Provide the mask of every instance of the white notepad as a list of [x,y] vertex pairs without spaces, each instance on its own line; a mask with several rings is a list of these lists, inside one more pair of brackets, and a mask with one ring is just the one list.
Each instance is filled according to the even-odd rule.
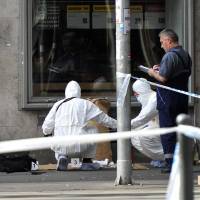
[[142,71],[146,73],[148,73],[149,68],[142,65],[139,65],[138,68]]

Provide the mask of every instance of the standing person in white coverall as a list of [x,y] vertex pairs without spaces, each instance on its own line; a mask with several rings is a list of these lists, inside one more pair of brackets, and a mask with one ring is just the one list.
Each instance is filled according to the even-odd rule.
[[[111,128],[116,129],[117,125],[117,121],[106,114],[102,111],[94,104],[88,100],[81,99],[81,89],[79,85],[76,81],[70,81],[65,89],[65,98],[55,103],[50,111],[46,117],[42,127],[44,135],[49,135],[54,131],[54,136],[62,136],[79,135],[97,132],[87,127],[88,120],[94,120],[101,124]],[[57,171],[66,171],[69,161],[69,157],[75,157],[84,158],[83,160],[82,169],[85,170],[96,169],[94,162],[93,164],[91,158],[95,157],[96,151],[96,144],[80,144],[77,140],[77,143],[72,145],[66,146],[62,146],[58,145],[52,148],[55,152],[55,156],[57,160]]]
[[[156,92],[153,91],[148,83],[144,82],[147,79],[143,79],[143,81],[138,80],[134,82],[132,88],[134,92],[134,96],[136,96],[137,100],[141,103],[142,107],[140,113],[135,118],[131,120],[131,127],[134,129],[145,129],[158,128],[159,126],[158,116],[158,112],[156,108],[157,103]],[[135,137],[131,138],[132,144],[135,148],[145,155],[153,160],[154,160],[153,165],[157,167],[161,167],[163,164],[163,162],[154,162],[157,161],[163,161],[164,159],[164,155],[162,146],[160,138],[160,136],[133,136]]]

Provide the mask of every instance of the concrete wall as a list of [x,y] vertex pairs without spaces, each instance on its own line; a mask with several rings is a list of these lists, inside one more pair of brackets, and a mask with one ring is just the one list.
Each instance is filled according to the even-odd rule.
[[1,96],[0,101],[0,112],[1,110],[0,121],[1,130],[0,139],[2,140],[6,139],[19,138],[23,138],[32,136],[37,133],[37,119],[35,113],[18,111],[18,66],[19,51],[18,50],[20,30],[19,29],[19,0],[0,0],[0,6],[1,11],[0,14],[0,22],[1,26],[0,31],[0,67],[1,71],[0,76],[0,92]]
[[[20,21],[20,9],[19,5],[21,0],[0,0],[0,25],[1,23],[0,33],[0,91],[0,140],[23,138],[36,137],[41,136],[41,131],[38,125],[38,113],[29,111],[19,111],[18,108],[19,92],[18,81],[18,74],[20,66],[19,59],[19,38],[21,31],[19,27]],[[44,154],[52,154],[47,151],[45,152],[37,151],[36,157],[43,160],[43,153],[45,158],[47,156]]]

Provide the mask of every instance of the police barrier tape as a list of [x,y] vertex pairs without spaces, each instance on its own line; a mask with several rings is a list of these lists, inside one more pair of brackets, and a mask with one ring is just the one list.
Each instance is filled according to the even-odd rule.
[[181,164],[179,150],[180,152],[180,147],[178,142],[176,145],[176,146],[173,159],[173,163],[172,168],[169,179],[166,195],[166,200],[178,200],[180,199],[180,195],[181,179],[180,167],[182,166],[183,167]]
[[93,143],[97,143],[107,141],[112,141],[120,139],[126,139],[130,138],[134,136],[140,136],[159,135],[177,131],[177,127],[174,127],[170,128],[163,128],[143,130],[133,131],[119,132],[111,133],[99,134],[97,133],[93,134],[75,135],[77,136],[72,135],[68,136],[60,136],[46,137],[32,138],[15,140],[11,140],[0,142],[0,154],[14,152],[29,151],[47,149],[53,148],[57,145],[65,146],[69,146],[77,143],[84,144]]
[[131,77],[131,78],[137,80],[141,80],[141,81],[149,83],[151,85],[159,87],[165,89],[173,91],[179,93],[183,94],[196,98],[200,98],[200,95],[198,94],[193,93],[184,91],[183,90],[175,89],[174,88],[163,85],[149,81],[143,79],[138,77],[132,76]]
[[124,79],[122,84],[120,88],[119,89],[117,99],[117,106],[122,107],[123,107],[126,94],[127,94],[128,84],[129,86],[130,78],[131,78],[135,80],[139,80],[143,82],[149,83],[151,85],[165,89],[169,90],[186,95],[196,98],[200,98],[200,95],[198,94],[193,93],[177,89],[167,86],[153,82],[135,76],[131,76],[131,74],[122,73],[120,72],[116,72],[116,77],[118,78],[122,78]]
[[116,72],[116,77],[124,80],[123,81],[123,82],[120,88],[119,89],[117,99],[117,107],[122,107],[124,103],[125,97],[127,93],[128,88],[131,77],[131,74],[127,74],[119,72]]
[[160,128],[144,130],[131,131],[119,132],[101,134],[97,133],[93,134],[88,134],[73,136],[74,135],[66,136],[60,136],[46,137],[32,138],[24,139],[12,140],[4,141],[0,142],[0,154],[7,153],[16,152],[27,151],[40,150],[45,149],[49,149],[57,145],[66,146],[72,145],[77,143],[84,144],[93,143],[97,143],[107,141],[114,141],[120,139],[128,139],[134,136],[146,136],[161,135],[166,134],[172,132],[180,132],[191,138],[193,138],[200,139],[200,128],[184,125],[178,125],[177,127],[165,128]]

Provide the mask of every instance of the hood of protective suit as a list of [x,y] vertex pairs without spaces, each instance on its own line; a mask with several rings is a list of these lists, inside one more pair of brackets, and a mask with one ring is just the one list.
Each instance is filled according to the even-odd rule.
[[76,81],[70,81],[67,85],[65,89],[65,98],[77,97],[80,98],[81,96],[81,89],[79,85]]
[[137,100],[143,105],[141,106],[145,106],[148,101],[148,100],[150,96],[153,91],[151,88],[149,83],[147,82],[143,82],[148,80],[145,79],[141,79],[144,80],[144,81],[139,80],[135,81],[132,87],[133,91],[137,93],[138,95],[139,96],[136,96]]
[[152,92],[151,88],[148,82],[144,82],[140,80],[142,80],[147,81],[146,79],[142,78],[143,79],[135,81],[132,87],[133,91],[134,91],[140,95],[142,94],[146,94]]

